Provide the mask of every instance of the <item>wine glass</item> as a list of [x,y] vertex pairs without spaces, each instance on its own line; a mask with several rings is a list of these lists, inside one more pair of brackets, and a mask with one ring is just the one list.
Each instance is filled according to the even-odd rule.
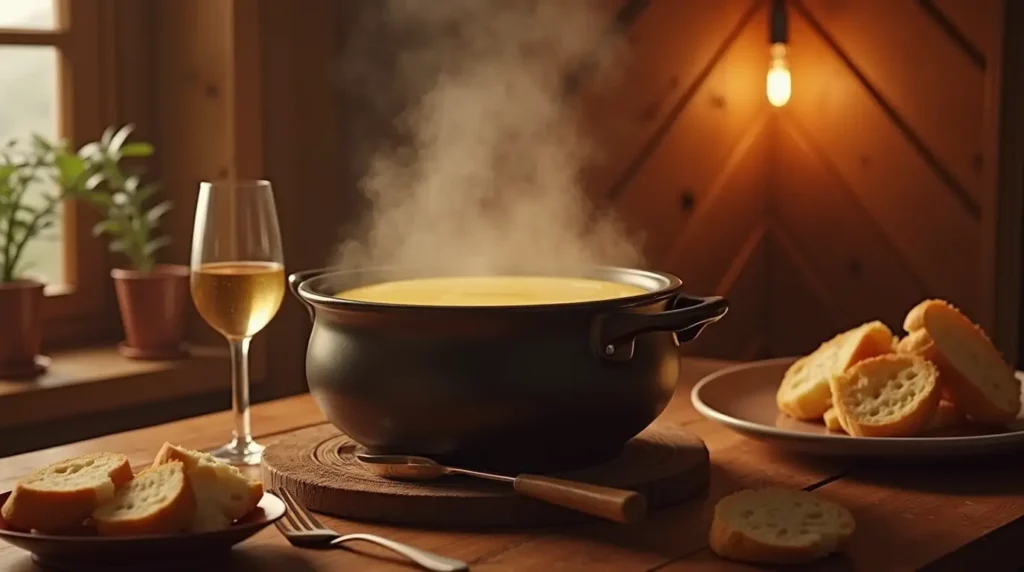
[[232,441],[210,453],[216,458],[234,465],[255,465],[260,463],[264,447],[253,440],[250,429],[248,355],[251,339],[271,321],[282,303],[285,287],[282,246],[271,182],[264,180],[201,182],[194,224],[191,258],[191,294],[198,312],[207,323],[227,338],[230,348],[232,379],[232,401],[235,423]]

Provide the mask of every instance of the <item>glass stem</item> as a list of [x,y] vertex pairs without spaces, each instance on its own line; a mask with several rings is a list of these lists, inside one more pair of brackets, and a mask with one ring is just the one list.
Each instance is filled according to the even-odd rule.
[[235,427],[234,434],[238,447],[242,448],[252,441],[250,425],[248,356],[251,337],[229,339],[232,376],[232,401],[235,420]]

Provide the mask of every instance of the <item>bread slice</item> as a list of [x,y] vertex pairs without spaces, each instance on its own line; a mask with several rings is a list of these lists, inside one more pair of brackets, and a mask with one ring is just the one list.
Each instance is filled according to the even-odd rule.
[[934,304],[926,307],[922,312],[923,331],[927,332],[930,343],[920,342],[919,353],[933,362],[938,368],[942,381],[954,403],[972,420],[984,423],[1002,424],[1017,419],[1021,406],[1021,384],[1015,377],[1013,371],[982,330],[952,306]]
[[192,523],[196,510],[196,501],[181,462],[174,461],[142,471],[129,483],[118,489],[114,497],[95,510],[92,514],[98,533],[105,536],[126,536],[175,533],[187,530]]
[[924,429],[932,418],[939,404],[941,394],[938,383],[938,371],[935,365],[920,356],[900,354],[890,354],[865,360],[853,366],[846,372],[830,379],[834,405],[845,429],[850,435],[870,437],[893,437],[912,436]]
[[154,467],[174,461],[182,462],[196,499],[197,507],[190,529],[193,533],[222,529],[255,509],[263,494],[263,488],[261,482],[249,478],[236,468],[219,461],[209,454],[165,443],[154,460]]
[[[903,354],[918,355],[930,361],[934,358],[934,352],[933,343],[927,331],[923,329],[917,329],[900,340],[897,344],[897,352]],[[946,384],[943,381],[941,368],[939,374],[939,382],[942,399],[945,401],[953,402],[954,399]]]
[[923,355],[930,349],[931,343],[931,339],[926,330],[922,329],[918,329],[910,333],[898,341],[896,347],[897,353]]
[[785,373],[776,395],[777,405],[780,410],[798,419],[807,420],[820,420],[832,404],[832,399],[828,379],[843,372],[856,363],[865,359],[895,351],[895,339],[889,328],[879,321],[873,321],[839,334],[821,345],[815,351],[792,364]]
[[[934,431],[959,426],[965,422],[966,418],[953,403],[945,400],[941,400],[937,408],[935,413],[925,428],[925,431]],[[827,410],[823,417],[823,421],[827,430],[835,432],[846,432],[840,419],[836,409],[834,407]]]
[[927,299],[914,306],[907,314],[904,319],[903,328],[909,335],[919,330],[923,329],[924,325],[923,320],[924,311],[929,307],[934,306],[943,306],[955,309],[949,302],[939,299]]
[[829,431],[845,431],[839,419],[838,414],[835,408],[832,407],[827,410],[823,416],[823,420],[826,427]]
[[79,529],[97,506],[113,497],[116,488],[132,480],[133,474],[127,457],[121,454],[107,453],[93,453],[63,460],[39,469],[19,481],[0,511],[4,519],[11,527],[24,531],[36,530],[42,533],[55,534]]
[[758,564],[795,564],[808,563],[840,550],[855,531],[855,519],[846,508],[812,493],[778,488],[768,488],[756,490],[743,490],[724,497],[716,505],[709,536],[709,547],[722,558]]

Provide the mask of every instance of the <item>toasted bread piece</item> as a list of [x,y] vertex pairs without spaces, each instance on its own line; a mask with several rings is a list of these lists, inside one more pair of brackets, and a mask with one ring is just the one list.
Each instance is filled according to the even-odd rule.
[[938,381],[938,370],[933,363],[917,355],[891,354],[865,360],[853,366],[846,372],[830,379],[834,405],[849,435],[871,437],[895,437],[915,435],[925,428],[935,413],[941,397]]
[[793,417],[804,420],[819,420],[832,405],[832,400],[828,380],[833,376],[843,372],[856,363],[865,359],[895,351],[895,339],[889,328],[879,321],[873,321],[839,334],[821,345],[815,351],[792,364],[785,373],[776,396],[778,408]]
[[982,330],[952,306],[934,304],[926,307],[922,312],[923,328],[931,344],[922,344],[919,353],[936,364],[939,370],[942,384],[947,390],[953,402],[972,420],[984,423],[1000,424],[1014,420],[1018,416],[1021,406],[1021,384],[1015,377],[1013,371]]
[[42,533],[55,534],[79,529],[97,506],[113,497],[116,489],[134,478],[127,456],[111,453],[93,453],[63,460],[37,470],[18,482],[0,512],[7,523],[14,528],[24,531],[36,530]]
[[724,497],[716,505],[709,536],[709,547],[722,558],[758,564],[791,564],[808,563],[840,550],[854,532],[855,522],[851,513],[842,506],[809,492],[776,488],[768,488],[757,490],[743,490]]
[[130,482],[117,490],[114,497],[95,510],[92,514],[98,534],[106,536],[126,536],[173,533],[186,531],[192,523],[196,509],[196,500],[181,462],[174,461],[158,466],[149,468],[141,472]]
[[[917,329],[900,340],[897,344],[897,352],[904,354],[918,355],[932,361],[934,357],[934,349],[932,340],[927,331],[923,329]],[[953,402],[954,398],[947,386],[943,381],[941,368],[939,371],[939,383],[943,401]]]
[[196,499],[197,507],[190,530],[196,532],[222,529],[255,509],[263,494],[263,488],[260,482],[249,478],[240,472],[237,468],[218,461],[209,454],[165,443],[154,460],[154,467],[173,461],[182,462]]
[[931,339],[926,330],[922,329],[917,329],[899,340],[896,346],[897,353],[922,355],[922,357],[927,357],[924,355],[929,350],[932,343]]
[[845,431],[841,423],[835,408],[833,406],[827,410],[823,416],[823,420],[826,427],[829,431]]
[[931,306],[943,306],[955,309],[955,307],[947,301],[939,299],[927,299],[917,304],[909,311],[905,317],[903,325],[903,329],[909,334],[916,332],[924,327],[923,316],[925,309]]

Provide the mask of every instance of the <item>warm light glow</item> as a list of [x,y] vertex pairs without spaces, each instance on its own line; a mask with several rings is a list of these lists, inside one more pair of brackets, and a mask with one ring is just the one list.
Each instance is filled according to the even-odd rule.
[[771,46],[770,52],[771,58],[766,80],[766,92],[768,100],[774,107],[782,107],[788,102],[791,96],[791,77],[787,55],[787,46],[783,43],[776,43]]

